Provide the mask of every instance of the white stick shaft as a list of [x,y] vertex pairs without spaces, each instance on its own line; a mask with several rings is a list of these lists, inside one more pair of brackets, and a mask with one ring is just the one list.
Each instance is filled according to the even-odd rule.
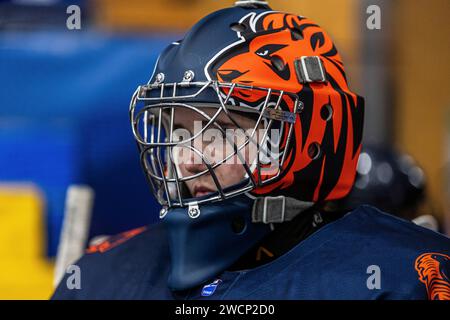
[[56,260],[54,284],[56,286],[60,282],[64,275],[68,266],[75,262],[83,255],[88,237],[92,212],[94,197],[94,190],[88,186],[80,185],[73,185],[68,188],[66,198],[64,218]]

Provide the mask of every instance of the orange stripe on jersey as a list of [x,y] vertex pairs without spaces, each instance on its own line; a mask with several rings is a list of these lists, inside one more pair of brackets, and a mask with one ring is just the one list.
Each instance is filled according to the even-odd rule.
[[144,226],[145,227],[142,227],[127,231],[111,237],[101,243],[97,245],[90,246],[86,251],[88,254],[100,252],[101,253],[105,252],[125,242],[139,234],[143,232],[148,228]]

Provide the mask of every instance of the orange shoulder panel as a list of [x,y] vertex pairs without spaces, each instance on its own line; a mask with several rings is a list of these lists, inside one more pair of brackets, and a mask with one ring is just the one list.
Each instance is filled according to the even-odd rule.
[[148,228],[144,226],[139,228],[133,229],[108,238],[108,239],[99,244],[91,246],[85,252],[89,254],[98,252],[102,253],[107,251],[125,242],[139,234],[143,232]]

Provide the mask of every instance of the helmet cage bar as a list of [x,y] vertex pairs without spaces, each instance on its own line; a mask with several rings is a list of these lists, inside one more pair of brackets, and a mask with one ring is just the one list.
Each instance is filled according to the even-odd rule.
[[[213,169],[222,164],[228,160],[236,154],[240,159],[244,163],[245,163],[244,159],[242,155],[239,151],[245,147],[249,142],[254,142],[259,148],[259,144],[250,136],[247,136],[245,141],[240,146],[236,146],[234,142],[227,136],[225,131],[218,123],[213,123],[221,132],[233,146],[235,150],[235,153],[229,155],[220,161],[213,165]],[[190,138],[181,142],[175,142],[159,143],[161,142],[149,143],[141,143],[140,145],[144,147],[143,150],[146,151],[150,149],[156,149],[156,147],[175,147],[187,148],[191,149],[191,146],[182,145],[193,140],[194,139]],[[181,178],[180,181],[185,181],[193,179],[207,172],[208,170],[203,171],[187,178]],[[209,127],[206,125],[203,130],[193,137],[199,137],[197,136]],[[158,179],[162,181],[162,178],[155,176],[154,178]],[[155,173],[157,171],[154,166],[152,166]],[[205,116],[208,120],[212,119],[206,115]],[[201,151],[194,148],[196,153]],[[173,113],[174,107],[170,107]],[[168,182],[175,182],[169,179]],[[173,121],[171,121],[171,125],[173,125]],[[171,130],[173,130],[173,126],[171,126]],[[169,139],[173,139],[170,135]],[[249,175],[252,171],[248,171]]]
[[[223,200],[252,190],[258,187],[266,185],[280,176],[293,132],[295,121],[286,121],[282,119],[270,117],[268,110],[282,110],[281,105],[284,97],[289,96],[294,104],[294,115],[298,113],[299,99],[297,94],[269,88],[257,87],[232,83],[223,83],[215,81],[208,82],[172,83],[149,84],[138,87],[132,98],[129,111],[133,134],[137,142],[140,153],[140,161],[153,193],[161,205],[171,207],[183,207],[192,204],[203,204]],[[265,145],[275,120],[279,121],[284,132],[286,123],[289,126],[286,139],[286,144],[283,151],[279,150],[279,154],[277,172],[263,181],[260,151],[268,151]],[[233,147],[233,151],[225,156],[219,161],[210,162],[203,152],[189,144],[210,127],[215,127],[222,133],[228,143]],[[202,129],[183,141],[174,141],[173,133],[175,113],[175,108],[179,109],[184,108],[191,110],[200,115],[208,123]],[[245,179],[236,185],[223,187],[220,182],[215,171],[217,167],[223,164],[234,156],[238,157],[246,173]],[[174,157],[173,147],[188,149],[196,155],[207,168],[203,171],[187,176],[180,176]],[[218,190],[200,198],[183,198],[182,186],[184,182],[195,179],[206,174],[210,175]],[[265,92],[265,99],[256,108],[244,104],[238,106],[229,103],[236,89],[245,90],[256,90]],[[211,116],[202,111],[198,103],[185,103],[185,100],[194,99],[209,89],[214,90],[218,100],[217,111]],[[236,127],[244,132],[245,140],[239,145],[227,134],[224,129],[216,120],[220,114],[225,114]],[[258,113],[258,118],[250,133],[243,129],[233,116],[232,111]],[[252,160],[252,169],[240,151],[251,143],[256,145],[256,161]],[[192,95],[177,95],[177,87],[199,88]],[[264,118],[268,120],[260,141],[255,140],[255,135]],[[147,97],[148,92],[154,90],[160,90],[159,97]],[[277,97],[275,107],[269,107],[273,97]],[[169,119],[165,118],[162,113],[169,109]],[[144,103],[143,108],[137,109],[138,102]],[[163,94],[172,88],[170,96]],[[256,182],[254,175],[255,169],[258,178]],[[162,129],[166,133],[163,141]],[[163,161],[162,148],[165,153]],[[143,135],[139,129],[143,128]],[[210,107],[215,104],[206,104]],[[246,178],[247,183],[242,185]],[[229,91],[226,95],[224,89]],[[175,189],[171,188],[174,183]]]
[[[233,144],[234,152],[226,157],[222,161],[212,165],[202,152],[194,147],[187,145],[177,145],[177,147],[186,148],[194,152],[197,156],[201,158],[203,163],[207,166],[207,169],[199,173],[183,178],[179,178],[178,173],[175,167],[175,161],[173,158],[172,147],[167,147],[167,150],[169,158],[167,162],[171,165],[174,175],[174,179],[168,178],[165,177],[164,170],[162,164],[162,159],[160,153],[161,147],[153,148],[150,146],[141,147],[141,161],[146,172],[149,176],[150,180],[156,180],[156,184],[162,182],[168,195],[170,192],[168,187],[168,183],[173,183],[174,181],[177,188],[177,194],[180,201],[180,205],[183,205],[183,198],[179,187],[181,182],[182,182],[194,179],[206,173],[210,173],[218,189],[221,199],[225,199],[225,194],[223,193],[223,189],[214,171],[215,168],[220,165],[228,159],[237,154],[240,158],[241,162],[250,178],[252,178],[252,185],[256,185],[253,179],[251,171],[240,152],[244,145],[249,143],[250,139],[247,138],[244,144],[238,147],[234,142]],[[145,156],[150,153],[151,160],[152,165],[148,166],[148,161],[146,161]],[[158,163],[159,171],[155,167],[154,162]],[[157,154],[155,159],[154,150],[156,149]],[[171,121],[171,129],[173,129],[173,121]],[[170,197],[167,200],[170,206]],[[173,114],[173,107],[170,113]],[[161,173],[158,176],[157,170]],[[152,181],[152,185],[154,186],[154,181]],[[223,132],[222,127],[221,130]]]
[[[177,195],[179,202],[172,204],[170,196],[170,192],[167,186],[169,182],[165,175],[158,176],[151,172],[152,170],[148,168],[147,162],[144,159],[141,163],[146,170],[148,180],[149,180],[152,187],[153,192],[156,196],[158,200],[162,205],[175,206],[180,206],[187,205],[190,203],[185,203],[182,195],[180,185],[181,179],[179,178],[175,168],[174,169],[175,178],[174,180],[177,191]],[[219,196],[214,197],[210,200],[223,200],[231,196],[236,192],[233,191],[225,193],[224,189],[221,185],[212,166],[200,151],[190,146],[185,146],[194,152],[200,157],[207,167],[207,169],[203,172],[208,172],[211,176],[218,189]],[[162,198],[158,191],[162,188],[155,188],[155,182],[161,184],[158,180],[162,180],[166,194],[166,199]],[[253,184],[249,186],[244,187],[251,191]],[[208,199],[203,201],[195,201],[199,204],[204,202],[208,202]],[[140,155],[145,157],[145,151]],[[189,175],[189,180],[194,179],[194,178]],[[195,175],[201,175],[200,173]],[[184,181],[188,180],[187,178]]]
[[[179,178],[178,176],[178,172],[175,166],[175,162],[173,156],[172,149],[170,146],[168,149],[169,155],[168,153],[170,165],[171,163],[172,172],[174,172],[174,177],[176,181],[175,184],[178,198],[180,202],[180,205],[183,206],[183,199],[181,191]],[[173,141],[173,133],[174,113],[174,109],[172,108],[171,107],[170,118],[169,140],[169,141]]]

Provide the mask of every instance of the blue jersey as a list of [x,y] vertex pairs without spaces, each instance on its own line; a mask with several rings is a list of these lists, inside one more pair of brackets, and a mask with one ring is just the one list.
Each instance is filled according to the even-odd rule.
[[67,285],[70,275],[66,275],[55,292],[52,299],[334,299],[450,299],[450,239],[409,222],[381,212],[371,206],[362,206],[343,217],[326,225],[302,241],[286,253],[268,263],[250,270],[236,271],[226,271],[200,286],[181,292],[173,292],[166,288],[170,262],[167,236],[160,223],[128,232],[90,249],[76,264],[80,267],[80,288],[69,289]]

